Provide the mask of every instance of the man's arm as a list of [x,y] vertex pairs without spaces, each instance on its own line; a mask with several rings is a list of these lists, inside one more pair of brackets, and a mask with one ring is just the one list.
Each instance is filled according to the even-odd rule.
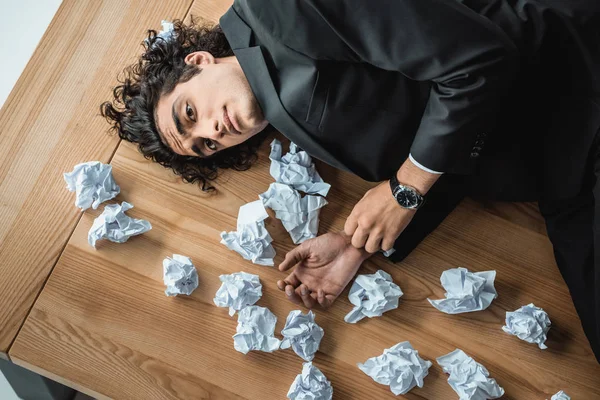
[[[372,253],[382,250],[386,251],[392,248],[396,240],[418,211],[401,207],[393,196],[390,186],[389,181],[385,181],[367,192],[363,197],[354,207],[346,222],[344,229],[346,237],[351,236],[351,243],[355,248]],[[440,177],[441,174],[431,173],[417,166],[408,157],[395,175],[400,183],[415,188],[420,194],[425,195]]]
[[425,170],[416,165],[412,162],[411,158],[408,158],[399,169],[396,174],[398,181],[402,184],[414,187],[420,194],[425,195],[441,176],[441,173],[432,173]]
[[517,47],[501,28],[458,1],[442,0],[381,0],[375,1],[353,0],[280,0],[275,3],[258,0],[236,0],[236,4],[259,33],[315,60],[355,63],[367,63],[383,70],[396,71],[413,80],[431,83],[430,96],[411,147],[411,154],[423,165],[431,170],[464,174],[472,173],[477,164],[479,141],[487,135],[500,106],[510,88],[518,66]]

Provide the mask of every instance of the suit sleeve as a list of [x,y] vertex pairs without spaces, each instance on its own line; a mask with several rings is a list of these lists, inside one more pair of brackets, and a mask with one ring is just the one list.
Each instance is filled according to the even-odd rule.
[[424,167],[437,171],[468,174],[472,172],[487,134],[486,129],[492,125],[500,105],[514,77],[517,63],[516,47],[501,29],[487,19],[454,0],[236,0],[235,6],[253,21],[252,25],[275,37],[291,49],[318,60],[368,63],[383,69],[397,71],[413,80],[431,82],[430,96],[411,148],[411,153]]

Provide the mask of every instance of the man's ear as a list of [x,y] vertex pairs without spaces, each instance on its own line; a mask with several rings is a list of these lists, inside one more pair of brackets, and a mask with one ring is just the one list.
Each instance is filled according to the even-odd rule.
[[185,63],[188,64],[202,65],[211,64],[215,63],[215,59],[211,53],[204,51],[199,51],[188,54],[185,58]]

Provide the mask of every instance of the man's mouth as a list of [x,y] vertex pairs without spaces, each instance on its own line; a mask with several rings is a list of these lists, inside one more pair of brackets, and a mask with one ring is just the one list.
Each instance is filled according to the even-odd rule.
[[235,126],[234,121],[229,115],[228,111],[226,107],[224,107],[223,110],[223,122],[224,124],[227,128],[230,133],[240,135],[241,133]]

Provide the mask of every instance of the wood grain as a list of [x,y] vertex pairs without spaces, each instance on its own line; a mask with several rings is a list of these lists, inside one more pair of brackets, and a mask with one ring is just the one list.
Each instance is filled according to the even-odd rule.
[[0,353],[6,353],[71,234],[81,214],[74,204],[74,195],[66,190],[62,174],[71,170],[75,164],[92,160],[109,162],[119,142],[118,138],[107,133],[108,125],[99,115],[99,103],[109,99],[117,74],[140,52],[145,30],[149,27],[160,27],[161,18],[184,17],[191,4],[191,0],[156,1],[150,6],[145,1],[88,1],[64,0],[61,6],[0,113],[0,250]]
[[[100,210],[88,210],[82,216],[45,287],[10,350],[12,361],[99,398],[132,399],[282,399],[302,366],[302,360],[290,350],[243,355],[234,350],[231,336],[235,333],[236,319],[228,317],[227,310],[214,306],[212,299],[220,284],[218,275],[240,271],[260,274],[264,294],[259,303],[278,315],[277,336],[289,311],[296,309],[274,285],[284,275],[273,268],[254,265],[219,243],[221,230],[234,230],[239,206],[257,199],[270,185],[268,139],[261,148],[258,162],[247,172],[224,171],[216,183],[217,194],[203,194],[197,186],[182,183],[173,173],[142,158],[133,145],[121,142],[112,162],[115,177],[122,190],[114,202],[129,201],[136,207],[127,214],[150,220],[154,229],[123,244],[100,242],[96,250],[87,245],[87,232]],[[409,340],[423,357],[434,362],[424,388],[411,391],[404,399],[451,399],[456,398],[435,358],[459,347],[485,365],[506,391],[505,400],[547,399],[561,388],[575,399],[600,398],[600,366],[596,363],[581,328],[566,287],[554,263],[551,247],[534,204],[481,204],[468,199],[401,264],[392,264],[379,254],[365,263],[360,272],[369,274],[379,269],[389,272],[405,293],[398,309],[354,325],[345,323],[342,318],[352,307],[347,298],[348,289],[329,311],[316,310],[317,321],[326,332],[314,362],[334,385],[334,399],[396,399],[387,387],[374,383],[355,366],[400,341]],[[464,265],[473,271],[498,270],[496,285],[499,296],[486,311],[450,316],[435,310],[425,299],[444,297],[439,278],[443,270]],[[333,186],[321,215],[320,233],[340,229],[357,200],[373,185],[316,161],[320,174]],[[547,343],[550,349],[543,351],[502,332],[505,312],[531,302],[547,310],[553,323]],[[175,253],[190,256],[198,269],[200,286],[190,297],[166,298],[162,278],[162,259]],[[269,218],[266,226],[273,237],[279,263],[294,245],[278,220]],[[192,14],[215,20],[229,6],[229,1],[196,1],[185,18]]]
[[190,22],[191,18],[200,19],[217,24],[220,18],[229,8],[233,2],[232,0],[195,0],[187,14],[185,20],[186,22]]
[[[289,350],[269,354],[253,352],[245,356],[233,350],[232,338],[237,321],[212,303],[221,274],[243,271],[259,274],[265,292],[258,304],[270,308],[278,317],[276,333],[282,329],[288,312],[299,307],[288,302],[274,283],[284,275],[273,268],[252,265],[220,244],[219,232],[234,229],[239,206],[254,199],[270,185],[268,140],[263,146],[257,164],[245,172],[225,172],[217,183],[217,194],[205,195],[195,185],[183,184],[171,172],[144,160],[130,143],[122,143],[112,161],[115,177],[123,189],[116,201],[130,200],[135,206],[130,215],[152,221],[153,230],[124,244],[100,243],[96,251],[87,245],[87,232],[99,211],[86,212],[9,354],[16,363],[24,362],[107,397],[119,399],[283,399],[294,377],[301,371],[302,360]],[[314,362],[332,382],[336,399],[395,399],[389,389],[372,381],[355,366],[400,341],[409,340],[424,358],[431,360],[459,347],[483,364],[506,390],[505,399],[546,399],[561,388],[575,398],[594,398],[600,396],[599,365],[595,362],[564,284],[554,263],[548,237],[522,223],[516,208],[506,213],[490,212],[490,207],[467,200],[401,264],[394,265],[378,254],[360,269],[363,274],[382,269],[390,273],[405,293],[398,309],[354,325],[344,323],[343,317],[352,307],[345,293],[329,311],[316,310],[317,320],[326,334]],[[484,312],[450,316],[435,310],[425,299],[444,297],[439,277],[443,270],[463,265],[474,271],[496,269],[499,298]],[[340,229],[353,204],[371,184],[319,163],[319,171],[329,182],[335,182],[322,215],[321,232]],[[543,351],[501,331],[506,310],[513,310],[532,301],[547,310],[554,322],[547,343],[550,349]],[[162,281],[161,259],[174,253],[190,256],[199,270],[200,286],[189,298],[166,298]],[[440,367],[434,362],[424,388],[411,391],[406,399],[449,399],[455,397]],[[274,239],[278,263],[293,244],[277,219],[269,218],[267,226]]]

